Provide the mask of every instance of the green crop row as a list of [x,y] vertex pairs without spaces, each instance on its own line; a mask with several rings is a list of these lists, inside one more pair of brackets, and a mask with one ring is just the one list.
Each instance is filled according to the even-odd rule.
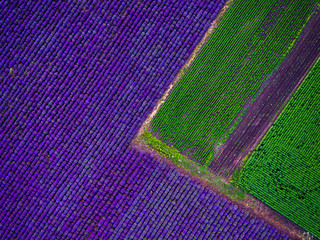
[[151,122],[151,128],[153,132],[158,134],[165,143],[172,143],[178,150],[192,159],[198,159],[205,167],[209,165],[214,157],[216,149],[227,139],[241,119],[241,113],[244,105],[250,98],[254,99],[260,89],[263,82],[281,62],[292,47],[313,9],[312,4],[318,1],[312,0],[295,1],[259,0],[250,1],[242,0],[234,0],[232,5],[223,16],[219,25],[213,32],[208,41],[181,79],[173,89],[170,95]]
[[239,185],[264,202],[317,237],[320,237],[320,58],[313,67],[298,89],[294,94],[285,108],[261,142],[257,149],[248,160],[247,164],[242,168],[238,181]]

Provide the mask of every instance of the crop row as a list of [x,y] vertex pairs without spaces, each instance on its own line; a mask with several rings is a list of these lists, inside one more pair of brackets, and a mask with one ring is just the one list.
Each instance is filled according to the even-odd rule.
[[[92,237],[96,238],[105,237],[113,239],[158,238],[172,239],[173,238],[180,238],[189,239],[195,237],[198,239],[216,239],[220,238],[237,239],[262,239],[267,236],[270,239],[286,239],[286,236],[278,233],[275,229],[257,218],[251,216],[226,200],[211,192],[199,186],[191,180],[178,172],[174,168],[169,169],[154,163],[153,159],[146,156],[142,159],[146,162],[143,166],[152,165],[145,170],[145,174],[149,176],[139,183],[137,178],[129,185],[138,184],[134,190],[137,194],[132,202],[130,202],[128,208],[120,201],[110,207],[111,211],[116,211],[120,213],[111,226],[108,217],[103,217],[98,224],[102,228]],[[109,233],[106,235],[104,225],[108,226]],[[151,168],[162,169],[156,172],[151,170]],[[122,215],[122,209],[126,209]]]

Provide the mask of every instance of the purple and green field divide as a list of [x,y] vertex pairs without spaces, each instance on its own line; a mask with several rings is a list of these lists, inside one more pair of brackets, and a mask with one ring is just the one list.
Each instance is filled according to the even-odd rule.
[[[257,194],[256,176],[246,174],[251,165],[244,165],[235,179],[233,171],[241,165],[242,157],[255,148],[267,130],[269,121],[276,117],[305,82],[306,77],[319,54],[319,2],[314,0],[297,1],[283,0],[261,1],[231,0],[155,0],[116,1],[112,0],[54,1],[0,0],[0,239],[135,239],[306,239],[311,234],[318,236],[317,229],[286,216],[286,212],[272,206],[278,213],[254,197],[250,193],[268,203],[266,193]],[[188,62],[192,62],[152,120],[149,130],[140,134],[145,122],[181,70]],[[259,158],[253,153],[247,164],[264,164],[264,157]],[[306,205],[310,196],[316,196],[318,189],[316,185],[312,193],[306,192]],[[245,125],[251,118],[256,129],[252,130]],[[247,139],[241,133],[241,129],[258,141]],[[232,185],[225,179],[232,174],[234,179]],[[138,136],[145,137],[143,144],[136,142]],[[269,114],[258,123],[260,113]],[[311,115],[317,126],[319,120],[315,114]],[[318,168],[310,159],[308,163],[312,168]],[[279,188],[275,185],[269,189]]]
[[[139,140],[153,149],[161,156],[165,157],[181,168],[202,179],[233,199],[240,202],[244,199],[248,190],[250,194],[256,189],[252,188],[248,189],[244,184],[239,185],[239,176],[243,174],[241,169],[245,167],[248,160],[288,102],[293,97],[295,92],[303,82],[320,55],[320,25],[319,4],[315,1],[257,1],[249,6],[247,1],[232,1],[231,7],[226,11],[218,25],[194,60],[157,109],[152,113],[152,117],[145,126]],[[307,220],[310,215],[301,220],[271,204],[267,204],[288,218],[318,236],[319,234]],[[317,198],[305,200],[313,209]],[[296,205],[301,211],[305,211],[306,204]],[[320,181],[320,176],[310,173],[311,178]],[[255,194],[260,199],[267,203],[268,194],[263,198]],[[319,136],[320,132],[314,131],[315,137]],[[313,149],[317,149],[316,144],[309,147]],[[258,179],[253,182],[258,185]],[[250,9],[248,13],[243,9]],[[234,189],[233,185],[241,189]],[[310,118],[305,121],[314,121]]]

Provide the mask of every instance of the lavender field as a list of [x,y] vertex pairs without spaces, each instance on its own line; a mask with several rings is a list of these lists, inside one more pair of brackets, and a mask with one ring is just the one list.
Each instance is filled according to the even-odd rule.
[[152,109],[188,58],[224,4],[224,0],[208,1],[73,1],[0,1],[0,42],[0,100],[0,202],[0,239],[288,239],[288,235],[281,233],[272,226],[232,204],[222,197],[202,187],[190,178],[159,162],[152,155],[129,148],[129,144]]

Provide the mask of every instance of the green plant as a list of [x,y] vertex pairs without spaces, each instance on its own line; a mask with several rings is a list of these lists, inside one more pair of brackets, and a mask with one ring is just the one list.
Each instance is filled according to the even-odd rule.
[[238,183],[240,175],[240,168],[236,168],[234,172],[231,177],[230,182],[231,183],[235,185],[236,186],[238,186]]

